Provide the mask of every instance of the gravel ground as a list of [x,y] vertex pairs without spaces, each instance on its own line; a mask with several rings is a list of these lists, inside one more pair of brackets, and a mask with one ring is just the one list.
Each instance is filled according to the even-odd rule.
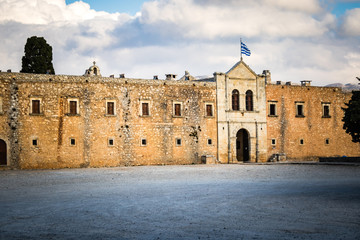
[[360,239],[360,166],[300,165],[195,165],[193,166],[153,166],[89,169],[44,170],[18,171],[0,171],[0,239],[164,239]]

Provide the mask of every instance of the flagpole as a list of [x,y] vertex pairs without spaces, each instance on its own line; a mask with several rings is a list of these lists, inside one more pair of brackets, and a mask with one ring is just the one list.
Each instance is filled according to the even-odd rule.
[[242,40],[240,37],[240,57],[241,55],[240,61],[243,61],[242,52],[241,46]]

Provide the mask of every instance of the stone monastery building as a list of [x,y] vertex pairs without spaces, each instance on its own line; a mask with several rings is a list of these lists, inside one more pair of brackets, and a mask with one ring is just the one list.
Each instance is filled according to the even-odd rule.
[[118,78],[112,77],[101,77],[100,70],[95,64],[87,70],[83,76],[41,75],[5,72],[0,72],[0,165],[17,168],[68,168],[160,164],[180,164],[258,162],[290,160],[315,160],[319,157],[342,156],[360,156],[360,145],[352,142],[350,137],[342,128],[342,120],[344,103],[349,101],[351,94],[344,92],[339,88],[310,86],[310,81],[304,81],[299,85],[272,83],[270,72],[266,70],[261,74],[256,74],[242,59],[226,73],[214,73],[212,78],[196,80],[187,72],[181,79],[175,81],[176,75],[168,74],[165,80],[159,80],[157,76],[152,79],[129,79],[122,75]]

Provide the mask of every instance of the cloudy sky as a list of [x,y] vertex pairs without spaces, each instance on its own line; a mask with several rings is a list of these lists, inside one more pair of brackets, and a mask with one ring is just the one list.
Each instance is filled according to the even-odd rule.
[[227,72],[240,58],[239,39],[242,38],[252,52],[250,57],[244,57],[245,61],[257,74],[268,68],[271,72],[273,81],[291,81],[312,80],[314,85],[325,85],[331,83],[357,83],[356,76],[360,76],[360,1],[342,0],[157,0],[150,1],[138,0],[88,0],[84,1],[64,0],[0,0],[0,70],[5,71],[9,69],[16,71],[21,70],[21,58],[24,54],[24,47],[27,38],[35,35],[44,37],[53,48],[53,61],[56,74],[82,75],[95,59],[103,76],[125,73],[126,77],[137,78],[150,78],[154,75],[164,78],[166,73],[178,74],[180,78],[186,69],[194,76],[211,75],[215,72]]

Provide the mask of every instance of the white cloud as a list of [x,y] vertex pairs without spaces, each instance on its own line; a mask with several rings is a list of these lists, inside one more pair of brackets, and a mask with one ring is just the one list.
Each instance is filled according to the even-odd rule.
[[273,6],[292,11],[299,11],[312,14],[321,12],[321,7],[318,1],[316,0],[300,0],[302,1],[294,0],[264,0],[264,3],[269,6]]
[[349,36],[360,36],[360,8],[355,8],[357,9],[354,9],[346,11],[344,18],[343,24],[342,26],[342,30],[344,33],[345,34]]
[[97,12],[91,9],[89,5],[81,1],[75,2],[72,4],[66,5],[64,0],[36,0],[38,1],[30,0],[0,0],[0,22],[13,21],[25,24],[47,24],[55,22],[64,21],[71,23],[92,19],[99,17],[106,19],[117,20],[120,14],[111,14],[104,12]]
[[290,81],[297,82],[304,79],[309,79],[320,85],[337,82],[345,83],[354,81],[360,65],[359,42],[358,38],[338,37],[335,27],[337,19],[323,8],[319,1],[315,0],[294,1],[276,0],[161,0],[144,3],[141,13],[134,16],[122,13],[111,14],[90,9],[88,4],[81,2],[66,5],[64,0],[0,0],[0,36],[2,40],[0,47],[0,70],[11,68],[15,71],[20,71],[24,47],[27,38],[35,35],[44,37],[53,48],[54,66],[57,74],[70,74],[81,75],[95,60],[101,69],[103,76],[124,73],[129,77],[140,78],[151,78],[154,74],[162,78],[168,73],[183,75],[186,69],[193,75],[212,75],[214,71],[227,72],[239,59],[239,36],[243,37],[252,53],[245,61],[259,74],[264,69],[269,69],[273,75],[273,80]]
[[[248,37],[263,36],[280,37],[288,36],[297,37],[318,36],[323,34],[329,30],[333,25],[335,20],[331,14],[323,14],[317,0],[308,0],[304,3],[299,1],[252,0],[254,1],[243,0],[241,1],[221,1],[222,5],[219,7],[219,1],[208,1],[180,0],[159,0],[145,3],[142,10],[141,23],[152,26],[156,29],[167,30],[166,34],[176,34],[185,38],[198,38],[213,39],[217,37],[245,36]],[[312,15],[316,13],[320,13],[315,17]]]

